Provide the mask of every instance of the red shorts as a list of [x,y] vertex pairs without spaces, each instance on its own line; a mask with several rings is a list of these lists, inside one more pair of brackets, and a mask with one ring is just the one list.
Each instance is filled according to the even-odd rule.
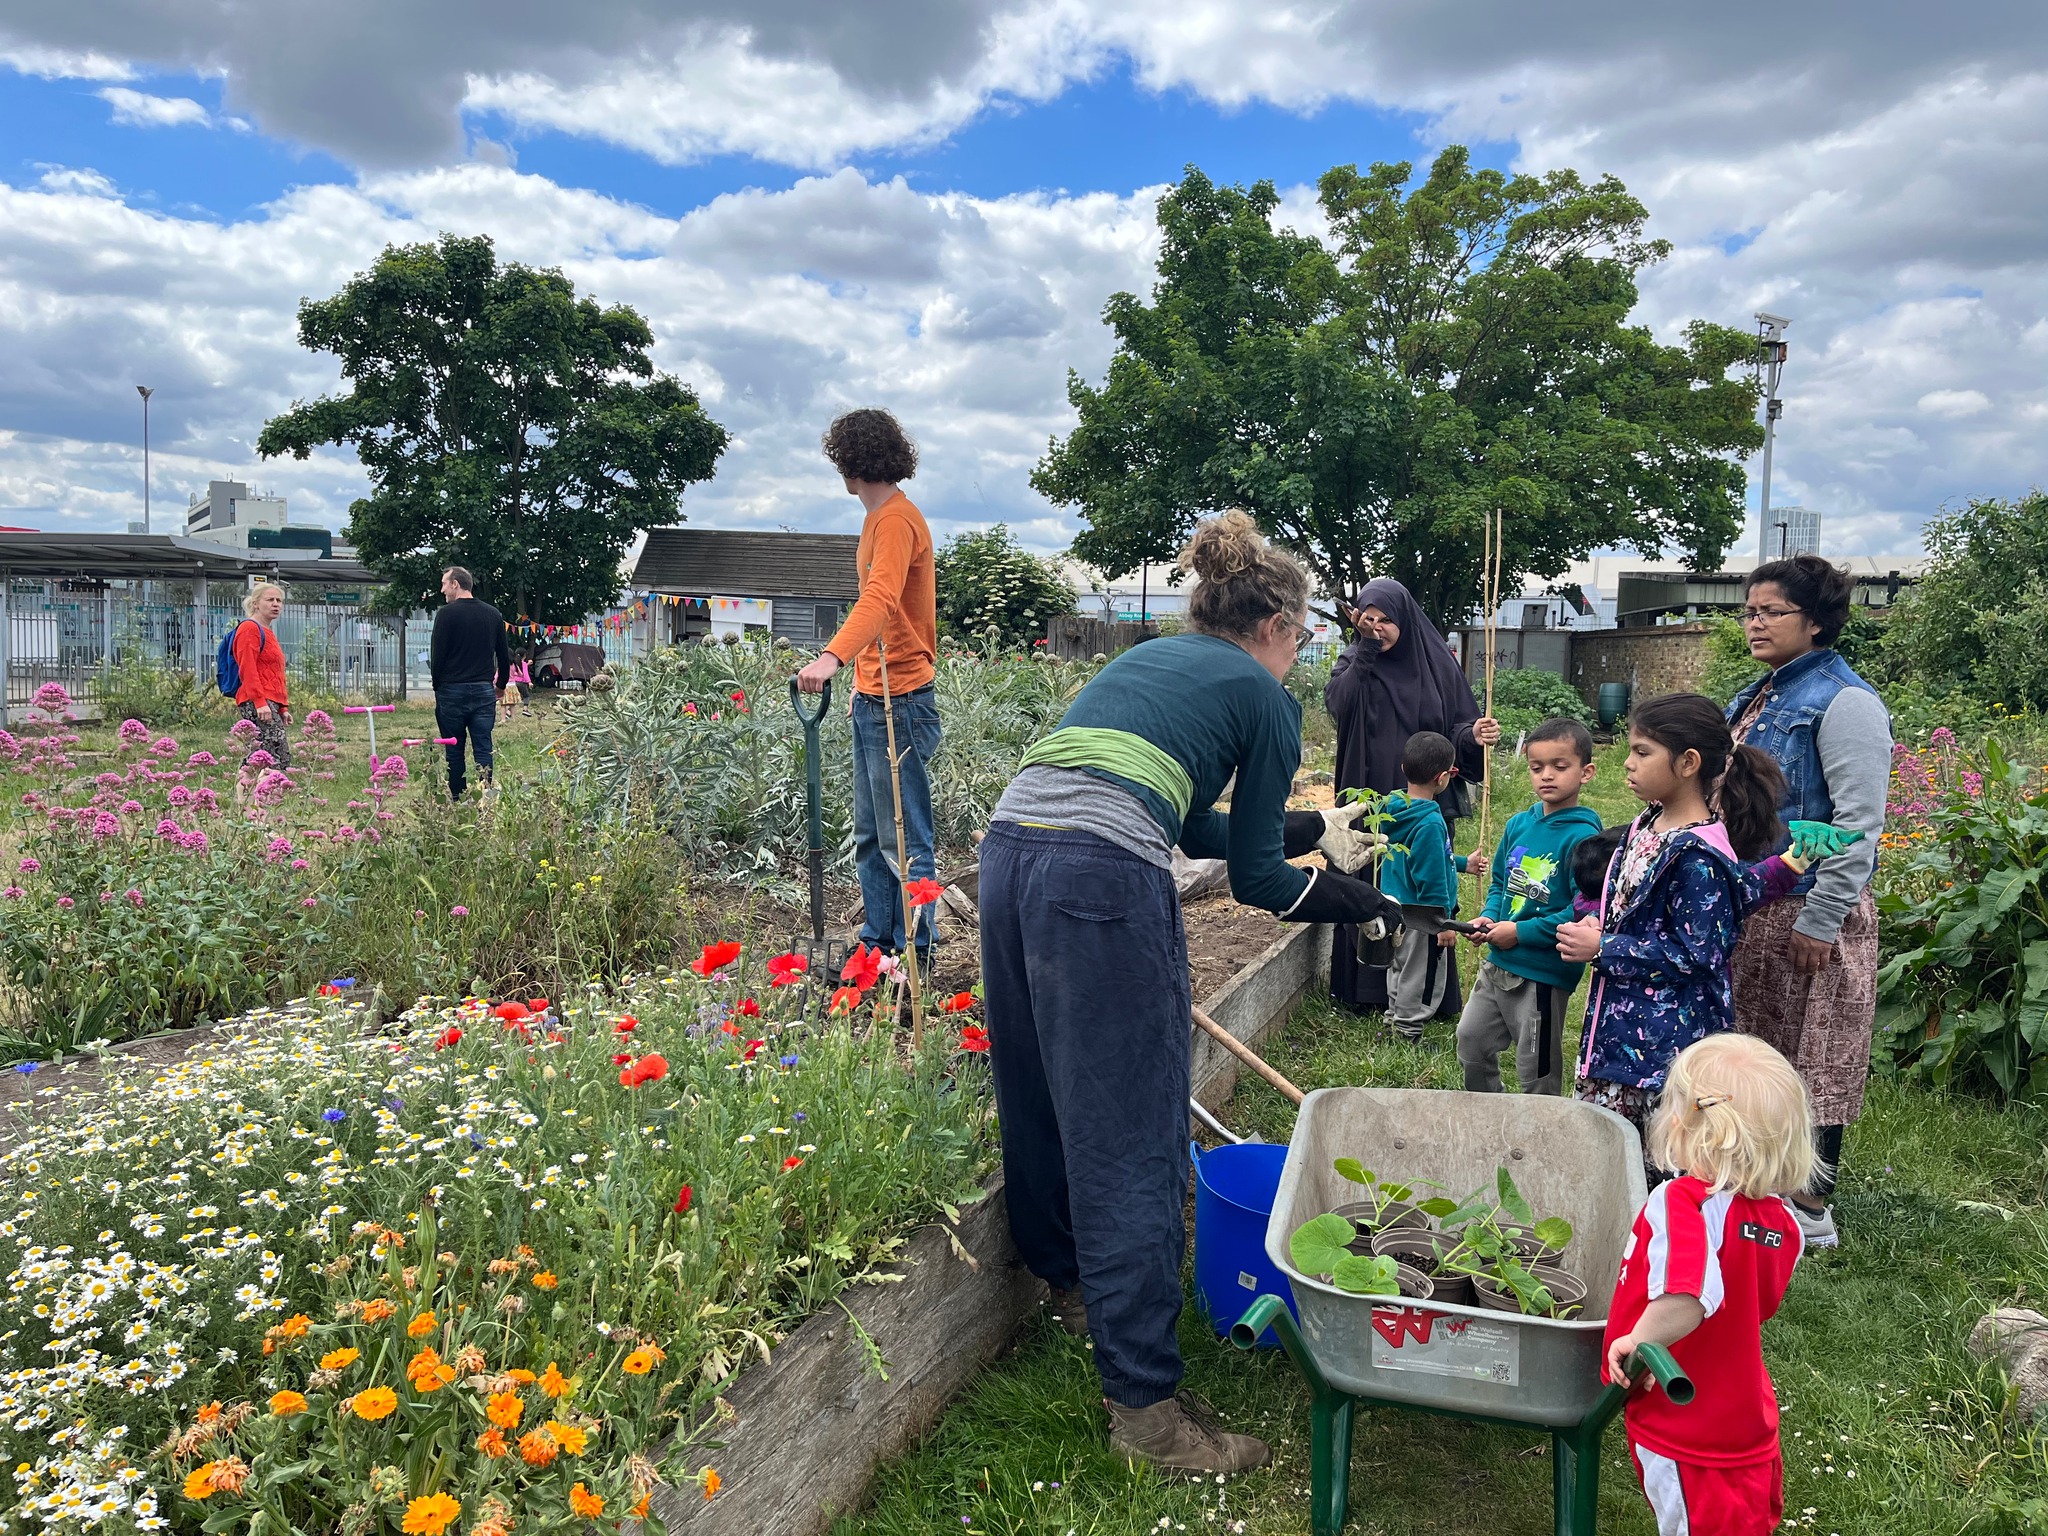
[[1778,1528],[1783,1515],[1782,1458],[1775,1455],[1766,1461],[1729,1466],[1705,1466],[1676,1461],[1629,1439],[1629,1450],[1641,1487],[1655,1515],[1659,1536],[1766,1536]]

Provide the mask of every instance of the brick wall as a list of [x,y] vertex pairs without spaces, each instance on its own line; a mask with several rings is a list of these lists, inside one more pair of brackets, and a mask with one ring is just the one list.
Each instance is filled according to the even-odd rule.
[[1632,701],[1678,691],[1696,691],[1707,662],[1707,638],[1711,628],[1703,624],[1576,632],[1572,637],[1569,681],[1590,707],[1597,704],[1599,685],[1610,682],[1630,683]]

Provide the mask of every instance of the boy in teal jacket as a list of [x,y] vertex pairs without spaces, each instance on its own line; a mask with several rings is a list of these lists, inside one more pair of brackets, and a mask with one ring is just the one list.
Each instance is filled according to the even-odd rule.
[[1508,821],[1493,861],[1488,901],[1473,925],[1472,941],[1488,947],[1457,1029],[1457,1046],[1467,1091],[1501,1092],[1500,1053],[1512,1045],[1522,1091],[1560,1095],[1563,1075],[1562,1039],[1569,997],[1583,975],[1583,966],[1563,959],[1557,949],[1558,928],[1574,919],[1573,853],[1579,843],[1603,830],[1597,814],[1578,800],[1595,771],[1591,734],[1578,721],[1553,717],[1532,730],[1523,746],[1536,803]]
[[[1458,875],[1467,869],[1467,860],[1454,855],[1448,826],[1435,799],[1448,787],[1455,768],[1455,747],[1448,738],[1436,732],[1417,732],[1405,744],[1402,766],[1408,789],[1388,795],[1381,808],[1388,819],[1379,826],[1392,848],[1381,865],[1379,882],[1382,893],[1410,910],[1399,946],[1389,972],[1389,1017],[1396,1034],[1405,1040],[1422,1041],[1425,1025],[1443,1004],[1455,965],[1455,933],[1438,930],[1456,904]],[[1485,873],[1485,855],[1471,857],[1476,873]]]

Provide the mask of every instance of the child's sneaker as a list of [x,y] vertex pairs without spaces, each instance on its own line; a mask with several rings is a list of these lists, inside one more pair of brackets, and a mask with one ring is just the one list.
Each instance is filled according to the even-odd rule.
[[1807,1249],[1830,1249],[1839,1247],[1840,1238],[1830,1205],[1815,1212],[1792,1200],[1790,1204]]

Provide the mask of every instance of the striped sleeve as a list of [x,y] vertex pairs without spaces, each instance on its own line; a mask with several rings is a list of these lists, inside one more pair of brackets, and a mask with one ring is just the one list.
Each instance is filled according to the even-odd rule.
[[1643,1213],[1650,1236],[1646,1267],[1647,1299],[1653,1301],[1668,1294],[1696,1297],[1709,1317],[1719,1310],[1725,1294],[1720,1262],[1720,1251],[1733,1194],[1722,1192],[1698,1199],[1705,1189],[1692,1179],[1670,1180],[1652,1193]]

